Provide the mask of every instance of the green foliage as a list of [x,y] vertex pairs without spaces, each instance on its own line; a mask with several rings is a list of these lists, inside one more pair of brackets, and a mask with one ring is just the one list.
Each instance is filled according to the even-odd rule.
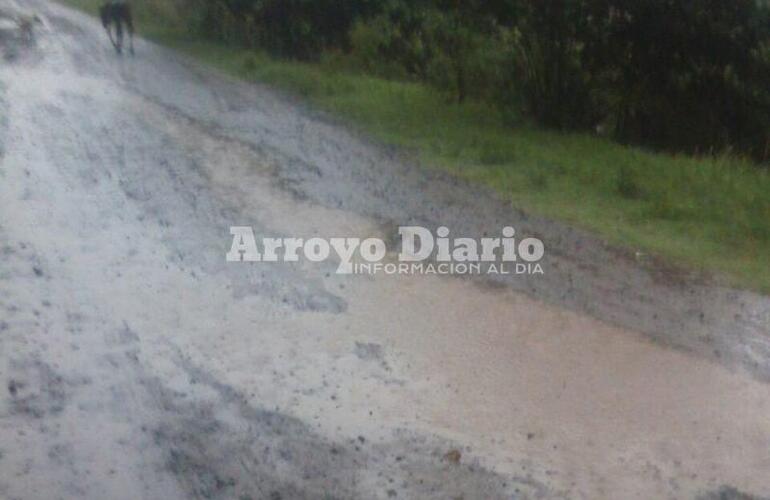
[[301,59],[317,59],[324,50],[347,46],[348,34],[355,19],[368,13],[377,2],[373,0],[190,0],[183,10],[190,13],[193,29],[217,40],[253,48],[258,47],[264,48],[276,55]]
[[466,3],[458,3],[452,8],[441,9],[439,5],[427,2],[421,4],[393,1],[384,5],[381,13],[371,19],[357,22],[351,33],[352,56],[366,71],[385,76],[400,76],[426,82],[445,92],[459,103],[468,98],[489,99],[496,95],[501,84],[501,67],[505,64],[506,50],[500,44],[496,26],[491,18],[477,18],[473,24],[468,21],[475,15]]
[[586,4],[585,15],[590,21],[576,38],[583,46],[580,63],[590,77],[586,83],[594,96],[591,105],[619,140],[692,153],[713,153],[732,150],[763,160],[770,160],[770,94],[767,83],[770,77],[770,60],[767,48],[770,41],[770,14],[766,6],[753,0],[737,0],[726,2],[718,0],[691,1],[677,0],[642,2],[631,0],[594,0]]
[[513,46],[513,72],[510,76],[511,86],[514,95],[506,96],[511,100],[518,99],[527,114],[543,125],[560,128],[586,128],[596,120],[589,106],[589,89],[585,72],[581,64],[583,45],[581,34],[585,32],[587,22],[583,2],[568,0],[540,0],[533,2],[525,2],[508,40]]
[[401,33],[388,20],[386,16],[379,16],[367,22],[359,20],[353,27],[350,34],[351,52],[351,59],[356,66],[367,73],[388,78],[406,79],[410,77],[408,69],[411,65],[405,63],[405,59],[411,58],[411,52],[402,52],[399,58],[387,57],[392,45],[400,42]]
[[514,125],[525,117],[550,128],[588,130],[596,127],[620,141],[697,154],[715,154],[729,150],[761,160],[770,160],[770,37],[770,15],[767,3],[754,0],[653,0],[325,0],[143,0],[149,6],[176,5],[179,14],[195,32],[225,43],[264,49],[275,55],[317,61],[330,52],[373,75],[427,82],[458,102],[472,98],[494,103]]

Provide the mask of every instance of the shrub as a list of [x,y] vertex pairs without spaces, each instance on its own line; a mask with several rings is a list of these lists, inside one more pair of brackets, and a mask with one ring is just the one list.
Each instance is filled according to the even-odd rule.
[[559,128],[586,128],[596,119],[590,107],[588,77],[582,66],[583,46],[582,37],[586,30],[587,18],[584,2],[571,0],[540,0],[526,3],[520,11],[520,16],[508,36],[513,48],[512,57],[511,89],[516,95],[507,98],[519,102],[525,112],[539,123],[547,126]]
[[[761,160],[770,160],[770,8],[765,0],[233,0],[188,0],[182,10],[191,27],[206,36],[229,43],[264,48],[277,56],[317,60],[330,51],[340,60],[347,54],[353,64],[367,72],[386,77],[417,79],[443,90],[457,102],[472,98],[492,101],[505,116],[517,120],[526,115],[540,125],[564,129],[599,129],[623,142],[699,154],[731,151]],[[159,5],[180,4],[184,0],[154,0]]]
[[767,47],[770,34],[770,19],[766,6],[754,0],[705,1],[667,0],[644,2],[629,0],[596,0],[590,3],[590,21],[579,38],[585,46],[582,56],[583,67],[591,75],[592,105],[621,141],[694,153],[712,153],[730,149],[764,160],[769,159],[770,129],[770,93],[767,85],[770,69]]

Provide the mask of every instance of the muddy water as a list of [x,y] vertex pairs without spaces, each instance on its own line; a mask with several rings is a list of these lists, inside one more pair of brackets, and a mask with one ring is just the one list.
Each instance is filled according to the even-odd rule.
[[[177,57],[139,41],[137,59],[116,60],[92,20],[43,2],[28,3],[46,14],[49,29],[0,71],[2,162],[0,166],[0,379],[0,497],[7,498],[457,498],[690,498],[739,490],[759,497],[770,492],[770,387],[765,378],[765,298],[719,288],[664,287],[620,259],[592,271],[563,257],[574,242],[569,231],[547,240],[556,256],[542,282],[496,284],[448,277],[337,276],[336,263],[283,265],[225,263],[230,225],[251,225],[264,236],[392,236],[392,223],[419,220],[420,209],[455,218],[452,206],[470,207],[457,223],[470,226],[485,205],[476,198],[455,200],[457,186],[435,178],[421,196],[408,191],[413,179],[377,150],[266,92],[184,66]],[[654,291],[613,297],[613,287],[628,289],[636,278]],[[355,168],[358,163],[384,168],[381,178]],[[569,292],[558,274],[575,267]],[[561,293],[565,301],[540,300]]]

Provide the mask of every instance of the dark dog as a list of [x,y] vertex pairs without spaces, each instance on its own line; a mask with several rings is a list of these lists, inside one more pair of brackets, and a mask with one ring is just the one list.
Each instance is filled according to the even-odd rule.
[[[109,1],[100,7],[100,15],[102,23],[108,34],[111,42],[118,54],[122,53],[123,47],[123,26],[126,26],[129,36],[129,49],[131,54],[134,55],[133,39],[134,29],[132,13],[130,5],[124,2]],[[113,38],[111,27],[114,23],[115,29],[115,38]]]

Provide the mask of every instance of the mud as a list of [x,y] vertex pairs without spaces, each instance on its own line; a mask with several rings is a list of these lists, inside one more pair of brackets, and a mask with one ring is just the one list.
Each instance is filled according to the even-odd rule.
[[[0,36],[1,49],[13,52],[0,71],[0,498],[218,498],[761,498],[770,492],[767,470],[770,460],[770,302],[767,297],[721,287],[717,279],[690,275],[638,260],[579,231],[517,211],[490,193],[417,166],[412,161],[269,89],[235,81],[139,39],[136,58],[116,58],[96,21],[47,1],[0,2],[0,13],[36,12],[44,19],[33,40]],[[508,225],[546,241],[545,275],[500,278],[496,281],[442,277],[339,276],[335,264],[237,265],[225,263],[231,225],[248,225],[266,236],[354,235],[395,241],[397,225],[449,225],[454,233],[482,237]]]

